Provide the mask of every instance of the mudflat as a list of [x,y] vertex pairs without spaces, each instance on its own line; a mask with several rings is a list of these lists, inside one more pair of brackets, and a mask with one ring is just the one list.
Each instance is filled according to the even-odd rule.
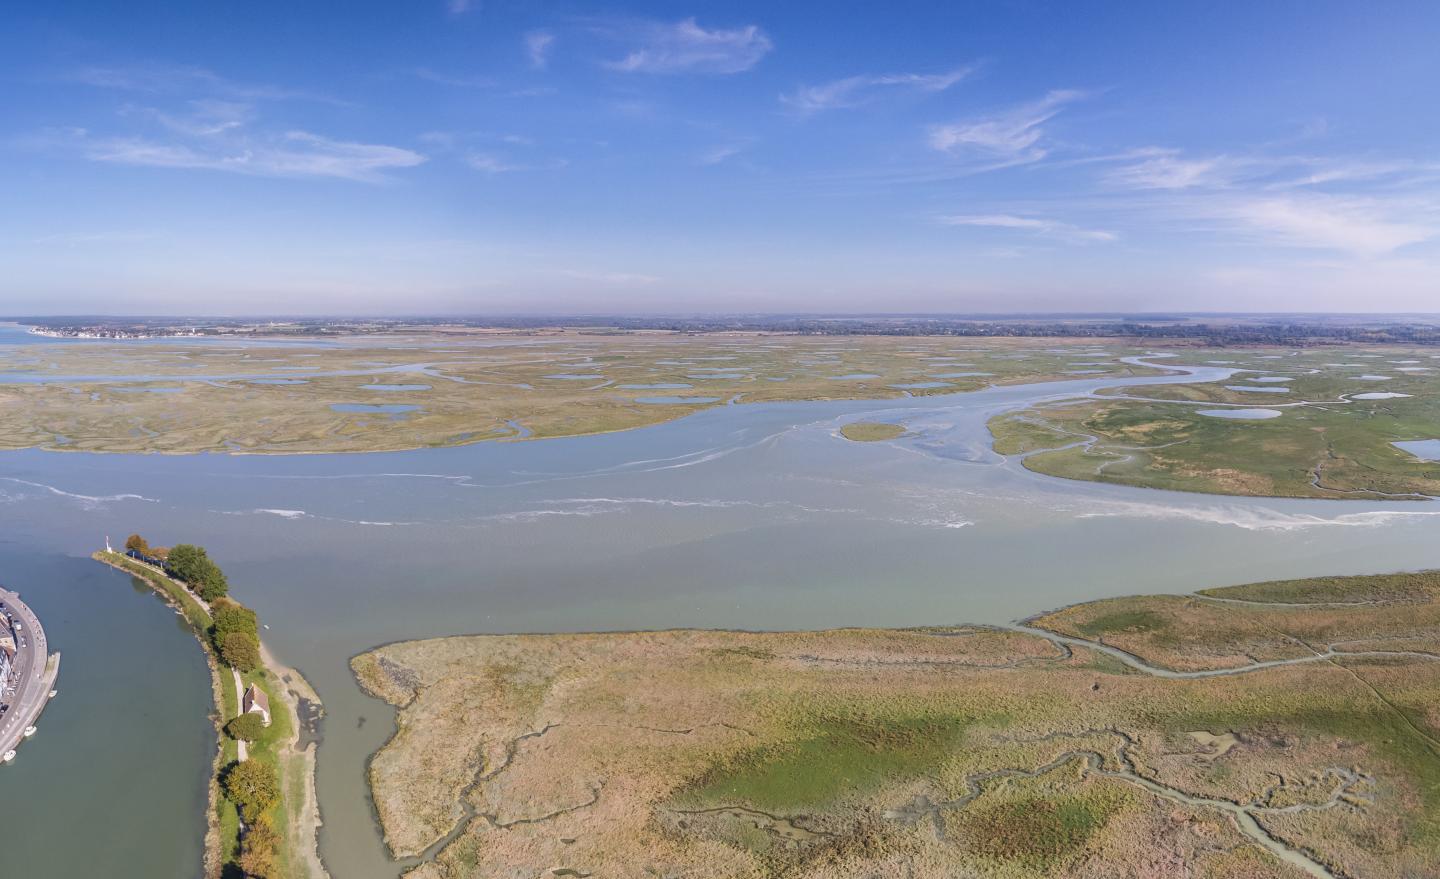
[[368,452],[603,433],[656,424],[726,403],[897,398],[1069,378],[1074,361],[1103,362],[1117,379],[1162,374],[1162,370],[1120,362],[1146,350],[1110,340],[930,337],[818,337],[757,334],[597,333],[557,330],[528,333],[429,333],[300,340],[282,347],[234,340],[52,344],[0,349],[0,448],[38,447],[70,451],[285,453]]

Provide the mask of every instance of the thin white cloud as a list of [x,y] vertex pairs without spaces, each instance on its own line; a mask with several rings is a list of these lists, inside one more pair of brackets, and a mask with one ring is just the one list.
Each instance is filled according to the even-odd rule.
[[543,70],[548,66],[549,58],[556,39],[555,35],[548,31],[539,30],[529,32],[524,35],[524,46],[527,58],[531,67],[538,70]]
[[781,96],[780,101],[802,115],[839,108],[852,108],[873,101],[884,91],[905,90],[928,93],[945,91],[971,74],[975,68],[967,66],[936,74],[908,73],[852,76],[817,85],[803,86],[790,93]]
[[1133,152],[1102,176],[1105,183],[1126,189],[1164,191],[1164,202],[1141,202],[1149,216],[1163,221],[1167,216],[1205,224],[1203,230],[1271,246],[1333,251],[1369,261],[1440,236],[1436,194],[1425,164],[1405,161],[1357,160],[1335,157],[1254,154],[1189,156],[1178,150],[1151,147]]
[[697,158],[699,164],[709,166],[721,164],[742,153],[752,144],[752,140],[747,139],[740,141],[735,141],[716,145],[702,151]]
[[1189,158],[1179,155],[1177,150],[1146,150],[1148,155],[1140,161],[1118,167],[1109,172],[1107,179],[1114,184],[1131,188],[1173,190],[1204,186],[1220,186],[1228,184],[1234,180],[1243,163],[1224,156]]
[[447,0],[447,9],[451,15],[463,15],[479,5],[473,0]]
[[1014,108],[998,115],[930,127],[929,144],[937,150],[952,154],[980,154],[1009,163],[1021,163],[1039,161],[1049,153],[1041,143],[1044,133],[1043,125],[1059,113],[1065,105],[1086,97],[1086,93],[1078,90],[1054,90],[1040,100]]
[[1084,228],[1071,224],[1043,218],[1025,217],[1007,214],[985,214],[981,215],[947,215],[937,218],[943,225],[984,227],[1020,230],[1049,237],[1076,242],[1109,242],[1117,240],[1118,236],[1110,231]]
[[757,26],[751,25],[730,29],[719,28],[707,29],[699,25],[694,17],[674,23],[647,22],[630,28],[629,38],[638,45],[624,57],[604,64],[607,68],[618,71],[658,74],[732,74],[747,71],[756,65],[773,47],[772,40]]
[[197,93],[238,100],[297,100],[341,104],[345,103],[328,96],[307,91],[264,84],[236,82],[205,68],[159,63],[145,63],[130,65],[80,67],[63,75],[62,79],[99,88],[160,94]]
[[492,175],[515,172],[541,170],[559,170],[570,164],[564,159],[554,159],[542,162],[523,163],[513,161],[499,154],[488,152],[472,152],[465,157],[465,163],[472,168]]
[[1393,206],[1387,206],[1374,200],[1313,195],[1304,197],[1264,197],[1241,200],[1218,211],[1234,220],[1239,226],[1273,242],[1292,246],[1343,251],[1362,257],[1377,257],[1434,238],[1439,230],[1414,219],[1394,216]]
[[526,170],[527,166],[512,163],[494,154],[488,153],[472,153],[465,158],[467,165],[475,169],[491,174],[496,174],[522,170]]
[[193,137],[205,137],[223,134],[244,127],[255,115],[254,106],[250,103],[204,99],[187,102],[187,110],[182,113],[172,113],[153,108],[127,108],[121,112],[137,114],[151,118],[167,129],[177,133]]
[[385,171],[415,166],[427,161],[425,156],[404,148],[334,140],[303,131],[292,131],[275,138],[230,145],[203,143],[192,145],[159,142],[142,138],[114,138],[85,144],[85,155],[94,161],[151,167],[212,170],[261,176],[295,178],[315,177],[377,182],[386,180]]

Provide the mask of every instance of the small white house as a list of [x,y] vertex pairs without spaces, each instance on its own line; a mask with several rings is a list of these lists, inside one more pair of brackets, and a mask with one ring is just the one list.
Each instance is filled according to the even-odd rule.
[[264,691],[252,683],[244,693],[242,700],[242,713],[258,713],[261,717],[263,724],[269,727],[271,719],[268,697]]

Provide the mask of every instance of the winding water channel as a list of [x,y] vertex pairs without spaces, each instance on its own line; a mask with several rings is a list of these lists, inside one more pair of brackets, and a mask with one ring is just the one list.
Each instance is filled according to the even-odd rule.
[[[141,531],[157,542],[201,542],[226,567],[234,589],[270,626],[263,636],[282,661],[300,668],[327,703],[319,761],[322,855],[338,879],[389,879],[398,873],[376,831],[364,781],[365,760],[393,731],[393,711],[360,693],[348,670],[349,657],[382,642],[449,634],[674,627],[806,628],[975,622],[1005,625],[1055,605],[1138,592],[1173,592],[1273,578],[1440,566],[1440,506],[1430,501],[1235,499],[1057,480],[1035,474],[991,451],[985,422],[995,412],[1116,385],[1116,378],[1079,380],[892,401],[733,405],[642,430],[591,437],[361,455],[255,456],[130,456],[27,451],[0,453],[0,576],[40,612],[66,665],[59,698],[15,765],[0,771],[0,785],[38,786],[40,800],[0,802],[6,873],[190,879],[198,859],[204,774],[211,746],[204,669],[194,643],[162,605],[86,558],[105,538]],[[904,422],[912,434],[899,440],[861,445],[838,437],[838,425],[856,419]],[[1125,385],[1226,379],[1229,369],[1199,366],[1194,375],[1122,380]],[[169,860],[117,858],[116,839]],[[59,839],[76,869],[55,869]]]

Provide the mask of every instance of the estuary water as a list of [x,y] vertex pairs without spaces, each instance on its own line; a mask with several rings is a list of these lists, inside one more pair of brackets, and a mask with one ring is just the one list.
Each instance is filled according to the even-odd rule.
[[[1097,378],[892,401],[733,405],[650,428],[601,436],[362,455],[258,456],[128,456],[25,451],[0,454],[1,576],[33,603],[65,654],[60,699],[13,766],[0,770],[0,840],[7,871],[36,876],[190,877],[198,854],[201,788],[210,747],[203,668],[196,648],[163,606],[131,589],[127,578],[83,558],[103,542],[138,530],[157,543],[203,543],[229,573],[235,595],[258,610],[275,653],[307,675],[326,704],[319,768],[323,856],[336,879],[388,879],[399,873],[376,833],[364,780],[365,760],[393,732],[393,711],[360,693],[347,669],[350,656],[383,642],[448,634],[681,627],[804,628],[1006,622],[1070,602],[1140,592],[1169,592],[1273,578],[1440,567],[1440,506],[1431,502],[1252,500],[1124,488],[1041,477],[990,451],[989,416],[1033,401],[1114,386],[1228,378],[1229,369],[1201,366],[1193,376],[1132,379]],[[68,807],[130,786],[137,764],[156,773],[139,806],[115,802],[93,825],[173,857],[178,868],[117,858]],[[61,725],[142,743],[167,756],[96,758]],[[900,440],[855,444],[837,435],[849,420],[900,421],[911,432]],[[48,785],[48,809],[34,814],[8,794]],[[63,837],[83,871],[54,870],[53,841]],[[115,677],[133,684],[153,710],[115,701]],[[40,836],[12,831],[16,812]]]

